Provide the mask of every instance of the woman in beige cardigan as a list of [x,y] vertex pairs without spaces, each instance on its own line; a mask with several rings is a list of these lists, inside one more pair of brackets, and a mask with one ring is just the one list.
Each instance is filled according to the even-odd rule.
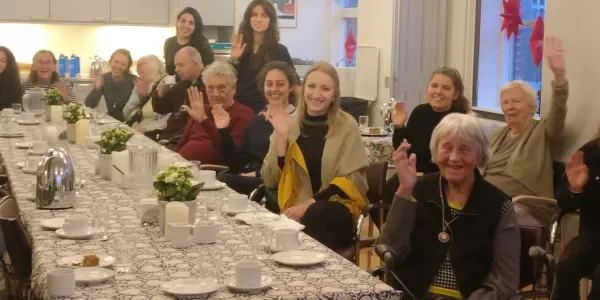
[[[501,106],[507,125],[493,134],[491,146],[493,156],[484,171],[484,179],[493,184],[512,197],[523,195],[554,198],[552,165],[553,161],[552,146],[559,142],[564,132],[567,107],[568,90],[562,45],[560,40],[553,37],[548,37],[544,50],[548,64],[554,75],[552,83],[552,100],[549,114],[544,118],[538,121],[533,118],[536,108],[536,92],[529,84],[521,80],[512,81],[503,87],[500,95]],[[548,227],[556,211],[554,206],[545,204],[533,205],[518,203],[515,207],[520,224],[537,225]]]
[[302,99],[296,112],[291,115],[284,109],[267,108],[267,118],[275,128],[270,141],[270,148],[261,170],[265,186],[278,190],[278,205],[281,212],[288,217],[298,221],[305,225],[304,232],[338,253],[353,244],[354,225],[366,203],[367,184],[365,174],[368,162],[356,120],[340,109],[339,79],[336,70],[329,63],[316,63],[306,75],[302,88]]

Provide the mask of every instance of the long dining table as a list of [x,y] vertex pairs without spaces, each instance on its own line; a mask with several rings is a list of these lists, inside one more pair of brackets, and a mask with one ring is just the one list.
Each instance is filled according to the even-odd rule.
[[[61,210],[39,210],[31,197],[31,185],[36,182],[36,175],[24,173],[17,164],[26,160],[28,152],[16,147],[15,143],[37,140],[47,124],[43,124],[17,127],[24,134],[22,138],[0,138],[0,155],[7,171],[14,196],[20,208],[21,218],[32,242],[32,266],[31,285],[37,299],[50,299],[47,291],[46,272],[59,266],[59,259],[73,255],[108,254],[112,251],[111,235],[124,233],[135,240],[133,267],[129,272],[117,273],[106,282],[95,285],[78,285],[74,297],[65,299],[113,299],[136,300],[148,299],[157,300],[174,298],[162,291],[161,284],[176,279],[200,277],[200,268],[195,267],[200,253],[211,250],[215,245],[193,245],[184,249],[173,249],[157,225],[143,225],[138,215],[139,200],[131,190],[124,189],[109,180],[105,180],[95,173],[95,164],[99,151],[63,142],[60,146],[67,148],[73,162],[76,178],[87,181],[87,185],[78,191],[76,208]],[[268,258],[262,260],[263,274],[273,277],[270,289],[254,295],[231,292],[221,281],[219,289],[208,297],[214,299],[401,299],[402,293],[393,289],[308,236],[303,236],[307,250],[324,253],[328,256],[323,264],[311,267],[299,268],[283,266]],[[87,240],[60,239],[53,231],[43,229],[40,223],[44,219],[64,217],[70,214],[83,214],[92,217],[91,205],[101,201],[107,202],[110,213],[108,214],[107,241],[95,236]],[[221,252],[223,278],[234,275],[234,267],[237,262],[256,258],[251,246],[252,227],[239,222],[232,217],[223,215],[218,221],[218,245]],[[231,190],[226,187],[216,191],[202,191],[198,198],[200,207],[205,199],[224,201]],[[154,143],[137,132],[134,137],[137,142]],[[197,218],[206,217],[198,209]],[[256,209],[264,209],[252,201]]]

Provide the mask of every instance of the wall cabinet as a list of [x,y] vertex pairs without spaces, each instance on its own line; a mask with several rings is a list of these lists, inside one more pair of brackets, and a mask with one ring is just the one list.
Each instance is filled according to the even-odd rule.
[[50,0],[50,21],[79,22],[105,23],[110,22],[111,4],[109,0]]
[[[126,24],[155,25],[164,26],[169,24],[169,0],[110,0],[111,23]],[[201,2],[206,0],[201,0]]]
[[33,23],[47,21],[49,20],[49,0],[0,0],[0,21],[25,21]]
[[184,7],[192,7],[199,11],[205,26],[234,26],[234,0],[178,0],[178,14]]

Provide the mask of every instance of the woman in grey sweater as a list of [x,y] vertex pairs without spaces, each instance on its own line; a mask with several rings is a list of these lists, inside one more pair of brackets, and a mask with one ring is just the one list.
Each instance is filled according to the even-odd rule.
[[110,71],[96,78],[94,89],[87,96],[85,102],[86,106],[96,108],[99,104],[103,95],[109,115],[120,121],[124,121],[123,109],[127,103],[134,88],[135,76],[131,74],[130,70],[132,63],[131,53],[125,49],[117,49],[111,56],[109,61]]

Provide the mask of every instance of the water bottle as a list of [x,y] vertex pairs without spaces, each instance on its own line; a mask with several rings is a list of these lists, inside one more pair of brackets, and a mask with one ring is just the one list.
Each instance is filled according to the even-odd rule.
[[61,53],[59,57],[58,64],[59,64],[58,69],[59,75],[64,78],[67,72],[68,64],[68,57]]
[[77,66],[76,57],[73,53],[70,58],[68,63],[69,65],[69,77],[74,78],[76,77],[77,73]]
[[79,76],[80,76],[81,72],[81,68],[80,61],[81,63],[80,57],[74,54],[72,55],[75,55],[76,69],[76,75]]

